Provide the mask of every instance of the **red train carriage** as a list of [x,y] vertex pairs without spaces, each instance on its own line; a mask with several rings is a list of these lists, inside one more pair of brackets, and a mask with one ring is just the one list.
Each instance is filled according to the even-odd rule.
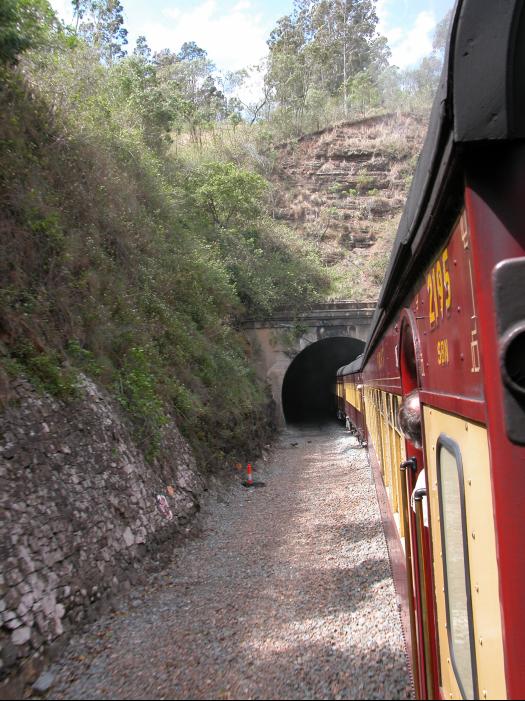
[[[523,698],[525,694],[525,556],[523,515],[525,504],[525,6],[518,0],[460,0],[455,7],[443,77],[432,113],[429,130],[400,225],[361,369],[369,450],[386,527],[397,589],[403,602],[417,695],[421,698]],[[397,418],[400,401],[415,388],[422,405],[422,444],[419,448],[402,437]],[[359,381],[342,374],[345,386]]]

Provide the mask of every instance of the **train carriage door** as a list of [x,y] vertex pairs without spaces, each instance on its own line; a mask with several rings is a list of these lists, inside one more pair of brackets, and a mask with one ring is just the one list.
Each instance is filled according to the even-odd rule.
[[[406,440],[406,460],[402,467],[402,477],[403,515],[405,532],[410,534],[405,545],[411,626],[412,630],[412,665],[417,697],[431,699],[438,698],[436,641],[432,571],[431,541],[429,532],[428,501],[426,495],[424,454],[421,445]],[[405,310],[405,315],[401,325],[399,360],[403,397],[421,387],[420,348],[415,321],[410,310]]]

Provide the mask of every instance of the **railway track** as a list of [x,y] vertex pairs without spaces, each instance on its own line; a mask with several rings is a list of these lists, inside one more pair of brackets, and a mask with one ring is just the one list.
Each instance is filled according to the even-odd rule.
[[211,492],[202,517],[202,535],[177,550],[172,565],[146,585],[134,588],[118,610],[72,639],[61,661],[54,667],[55,683],[50,693],[57,699],[270,698],[294,699],[333,698],[406,698],[411,696],[411,685],[387,552],[366,456],[353,437],[336,425],[326,430],[311,429],[283,434],[268,463],[255,472],[267,484],[264,489],[246,490],[237,483],[226,491]]

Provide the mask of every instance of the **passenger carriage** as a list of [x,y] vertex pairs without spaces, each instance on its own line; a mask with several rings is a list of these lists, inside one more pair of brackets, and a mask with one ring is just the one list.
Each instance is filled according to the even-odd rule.
[[336,398],[337,408],[340,416],[345,418],[349,424],[349,428],[354,432],[359,441],[362,445],[366,444],[366,425],[363,411],[364,401],[363,386],[361,380],[360,370],[362,359],[361,355],[351,363],[339,369],[337,373]]
[[[516,0],[459,0],[455,9],[442,81],[434,104],[427,136],[401,222],[365,352],[359,367],[340,371],[340,394],[352,398],[360,384],[365,398],[352,421],[366,421],[367,437],[411,659],[418,698],[473,699],[523,698],[525,693],[525,416],[525,66],[525,4]],[[397,418],[402,397],[417,388],[422,405],[423,444],[421,450],[402,437]]]

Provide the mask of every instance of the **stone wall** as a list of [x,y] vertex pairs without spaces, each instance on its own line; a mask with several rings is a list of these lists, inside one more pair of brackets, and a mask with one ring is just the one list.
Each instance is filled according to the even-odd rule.
[[[130,431],[116,404],[86,377],[82,381],[82,399],[65,403],[38,393],[24,380],[13,382],[10,393],[14,399],[0,417],[0,620],[0,677],[19,671],[27,661],[39,658],[72,627],[87,619],[93,619],[113,595],[127,589],[140,574],[145,557],[171,547],[176,534],[197,509],[203,483],[189,447],[173,423],[164,433],[160,457],[149,465],[133,442]],[[159,505],[158,495],[166,497]]]

